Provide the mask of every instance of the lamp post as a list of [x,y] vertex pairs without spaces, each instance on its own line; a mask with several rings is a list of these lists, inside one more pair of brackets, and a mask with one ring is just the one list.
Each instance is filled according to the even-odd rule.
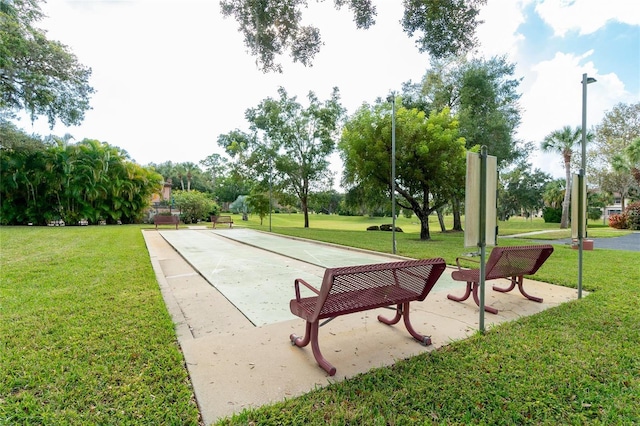
[[586,137],[587,85],[596,82],[596,78],[588,77],[585,72],[582,77],[582,126],[581,131],[582,135],[581,142],[581,167],[579,175],[578,188],[579,186],[578,195],[578,231],[579,250],[578,259],[578,299],[581,299],[582,295],[583,250],[584,240],[586,236],[586,219],[585,221],[586,207],[585,203],[586,195],[584,192],[586,188],[585,184],[586,180]]
[[269,158],[269,232],[272,232],[272,160],[273,159]]
[[395,138],[396,134],[395,123],[396,114],[395,105],[395,92],[394,90],[388,98],[388,99],[392,104],[392,131],[391,164],[391,191],[392,213],[392,253],[396,255],[396,213],[395,190],[396,161],[395,156]]

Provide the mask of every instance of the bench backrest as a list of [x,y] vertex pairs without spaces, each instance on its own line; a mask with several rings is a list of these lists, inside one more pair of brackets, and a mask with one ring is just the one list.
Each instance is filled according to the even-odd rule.
[[[415,300],[424,300],[446,268],[446,264],[443,258],[436,258],[374,264],[340,267],[326,269],[316,305],[315,314],[319,315],[328,297],[332,295],[338,295],[359,290],[392,286],[398,286],[418,294]],[[350,311],[346,309],[344,313],[357,312],[357,308]]]
[[211,220],[212,222],[225,223],[232,222],[232,220],[231,216],[211,216]]
[[551,245],[546,244],[542,245],[522,246],[500,247],[495,247],[492,251],[486,265],[486,280],[506,277],[526,275],[531,275],[535,273],[549,257],[552,253],[554,249]]
[[157,224],[174,224],[179,223],[179,219],[178,216],[174,215],[155,215],[154,218],[154,223]]

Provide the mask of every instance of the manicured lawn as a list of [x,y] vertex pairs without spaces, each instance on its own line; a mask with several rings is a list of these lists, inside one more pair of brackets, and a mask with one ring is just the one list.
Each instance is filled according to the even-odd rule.
[[[50,228],[0,228],[0,424],[198,424],[199,417],[171,321],[162,300],[139,227],[133,226]],[[577,301],[498,327],[431,352],[353,378],[280,403],[243,412],[218,424],[354,424],[376,425],[425,424],[632,424],[640,418],[640,280],[639,253],[597,249],[584,253],[584,288],[593,294]],[[390,223],[390,219],[311,215],[311,229],[302,229],[302,215],[281,215],[272,217],[272,231],[280,233],[387,252],[391,252],[391,232],[365,232],[368,225]],[[444,257],[449,264],[464,252],[461,233],[441,233],[434,216],[431,241],[419,241],[416,220],[398,218],[398,224],[406,232],[396,233],[398,254],[413,257]],[[577,252],[566,246],[556,246],[556,251],[534,278],[575,288],[577,279]],[[511,220],[500,225],[502,235],[558,228],[539,221]],[[235,225],[269,230],[268,216],[261,226],[254,216],[247,223],[234,215]],[[500,244],[527,244],[525,239],[501,239]]]
[[199,417],[182,354],[179,348],[173,326],[160,293],[139,226],[93,226],[56,228],[40,227],[0,228],[0,425],[174,424],[197,425]]

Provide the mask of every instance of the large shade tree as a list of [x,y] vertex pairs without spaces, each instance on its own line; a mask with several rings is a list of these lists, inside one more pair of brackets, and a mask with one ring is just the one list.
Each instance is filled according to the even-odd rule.
[[[404,209],[413,211],[421,223],[420,239],[431,240],[428,216],[447,203],[450,197],[459,187],[464,186],[465,152],[464,139],[458,135],[458,123],[447,108],[440,112],[433,112],[427,117],[423,111],[401,107],[396,112],[396,162],[395,188],[398,194],[397,203]],[[365,188],[383,190],[390,195],[392,187],[392,118],[391,109],[388,103],[380,103],[372,106],[364,104],[345,124],[339,147],[345,165],[344,180],[347,187],[360,186]]]
[[558,153],[562,156],[565,172],[565,193],[562,205],[562,213],[560,227],[562,229],[568,228],[569,216],[569,209],[571,201],[571,162],[574,146],[581,140],[581,127],[572,128],[569,126],[564,126],[563,128],[552,132],[545,137],[541,144],[541,149],[546,152]]
[[628,145],[620,152],[613,156],[612,163],[613,170],[620,173],[630,174],[635,180],[636,184],[640,186],[640,137],[638,137]]
[[334,88],[330,98],[322,103],[313,92],[309,92],[307,108],[299,103],[296,97],[290,97],[282,86],[278,91],[278,98],[265,98],[257,107],[248,109],[245,115],[250,125],[251,132],[247,133],[237,130],[219,137],[218,142],[235,161],[241,165],[238,169],[265,185],[271,178],[274,186],[282,191],[295,194],[299,202],[304,215],[304,227],[309,227],[308,205],[310,192],[316,189],[324,189],[332,178],[329,169],[329,155],[334,151],[339,127],[344,111],[340,101],[338,88]]
[[90,110],[89,99],[94,90],[88,82],[92,70],[82,65],[68,47],[58,42],[47,39],[45,31],[37,28],[35,24],[44,17],[36,0],[0,0],[0,114],[8,118],[14,117],[18,112],[24,111],[34,120],[39,116],[45,116],[52,128],[58,119],[65,125],[76,125],[82,122],[85,111]]
[[432,68],[427,71],[420,82],[414,83],[410,81],[403,84],[403,105],[410,108],[415,107],[428,113],[448,108],[458,116],[460,134],[464,137],[467,149],[483,145],[487,146],[489,153],[497,157],[499,167],[501,168],[524,158],[528,152],[526,147],[521,145],[514,137],[520,121],[520,110],[518,89],[521,79],[514,78],[515,64],[508,62],[505,57],[493,57],[489,59],[476,58],[470,60],[464,57],[457,57],[433,61]]
[[498,190],[499,205],[498,206],[498,215],[501,220],[507,220],[511,216],[524,214],[526,216],[532,217],[544,207],[544,203],[543,194],[545,193],[546,185],[552,180],[550,175],[543,172],[539,169],[531,170],[531,165],[525,161],[521,161],[511,170],[500,174]]
[[611,110],[606,112],[601,122],[595,128],[593,144],[589,145],[588,158],[589,166],[587,176],[590,182],[595,184],[605,191],[618,194],[624,200],[626,192],[631,187],[635,180],[630,174],[632,164],[628,164],[627,160],[632,160],[626,156],[625,151],[636,139],[640,138],[640,102],[633,104],[618,103]]
[[[282,72],[282,66],[278,61],[278,57],[288,53],[294,62],[299,62],[309,67],[323,44],[319,28],[303,24],[303,11],[308,5],[308,0],[220,0],[221,10],[224,16],[232,17],[238,22],[239,30],[243,35],[246,48],[255,57],[259,69],[266,72],[273,71]],[[434,57],[444,57],[469,51],[476,45],[475,31],[480,21],[478,17],[480,7],[485,4],[487,0],[404,0],[404,14],[401,24],[404,31],[411,37],[416,36],[416,45],[420,51],[427,52]],[[339,9],[345,6],[353,13],[355,25],[360,29],[366,29],[375,24],[376,8],[373,0],[333,0],[334,7]]]
[[596,126],[594,142],[590,147],[589,154],[590,172],[587,176],[592,176],[592,180],[603,190],[621,197],[623,208],[626,202],[626,198],[635,193],[640,175],[639,169],[637,141],[640,137],[640,103],[630,104],[619,103],[606,113],[601,123]]
[[[415,107],[427,113],[448,108],[458,117],[460,135],[464,137],[467,149],[475,149],[479,146],[487,146],[489,154],[497,157],[499,169],[503,169],[513,163],[527,157],[528,148],[515,139],[516,130],[520,122],[520,111],[518,90],[520,79],[514,78],[515,65],[507,61],[505,57],[493,57],[487,60],[479,58],[469,60],[463,56],[432,61],[432,66],[418,83],[408,82],[403,85],[403,104],[407,107]],[[462,230],[460,214],[463,190],[452,196],[451,203],[454,218],[453,230]]]
[[636,139],[640,137],[640,102],[633,104],[627,104],[621,103],[617,104],[609,111],[607,111],[602,121],[595,128],[593,144],[589,148],[589,152],[599,164],[600,166],[605,168],[611,164],[614,156],[620,153]]

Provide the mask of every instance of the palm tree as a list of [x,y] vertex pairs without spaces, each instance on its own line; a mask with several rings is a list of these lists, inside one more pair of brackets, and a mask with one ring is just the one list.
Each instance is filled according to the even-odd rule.
[[192,179],[194,175],[194,173],[198,167],[197,165],[191,162],[186,162],[181,164],[185,171],[186,171],[187,183],[187,191],[191,191],[191,187]]
[[552,152],[562,154],[565,170],[565,179],[566,181],[565,194],[562,206],[562,212],[560,228],[564,229],[568,228],[569,211],[571,192],[571,160],[573,153],[573,147],[581,139],[581,128],[577,126],[574,130],[569,126],[564,126],[562,129],[554,131],[545,137],[541,145],[541,149],[546,152]]
[[566,182],[562,179],[556,179],[545,184],[544,191],[542,197],[545,204],[550,207],[555,209],[559,208],[562,204],[564,197],[565,190],[565,186]]
[[632,175],[639,186],[640,186],[640,138],[637,138],[629,144],[622,152],[615,155],[612,160],[612,166],[615,171],[621,173],[627,173]]

